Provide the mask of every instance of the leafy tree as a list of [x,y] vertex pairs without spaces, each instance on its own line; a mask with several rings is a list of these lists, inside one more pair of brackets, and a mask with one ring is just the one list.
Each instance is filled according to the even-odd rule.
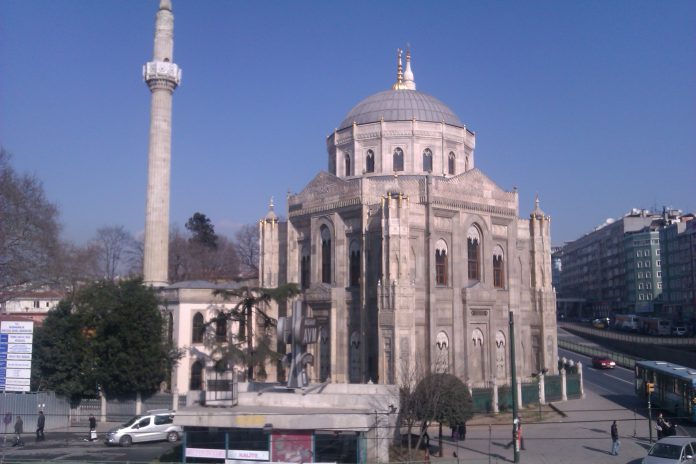
[[218,248],[218,237],[214,231],[214,227],[209,218],[204,214],[197,212],[187,221],[185,227],[193,234],[189,241],[214,250]]
[[140,279],[119,282],[103,281],[84,287],[72,298],[62,301],[56,311],[50,313],[42,327],[37,330],[33,380],[36,388],[49,389],[72,396],[95,394],[98,387],[109,394],[116,395],[135,392],[151,392],[157,390],[161,382],[167,378],[169,368],[176,360],[165,337],[164,324],[153,289],[143,286]]
[[[216,290],[214,294],[222,296],[226,300],[234,299],[239,302],[231,309],[220,313],[214,323],[220,320],[237,321],[242,329],[234,342],[226,345],[219,345],[217,351],[223,355],[223,359],[246,365],[247,369],[247,381],[253,380],[256,368],[263,374],[267,360],[279,360],[280,356],[274,348],[273,327],[277,326],[277,320],[269,316],[266,310],[267,305],[273,301],[280,304],[299,294],[300,290],[298,284],[290,283],[272,289],[253,287],[243,287],[232,290]],[[254,321],[260,330],[254,335]]]
[[[56,206],[47,200],[41,182],[33,176],[18,174],[10,164],[10,156],[4,148],[0,147],[0,291],[30,283],[42,284],[53,280],[59,249],[58,238],[59,234],[58,213]],[[8,292],[0,292],[8,296]]]

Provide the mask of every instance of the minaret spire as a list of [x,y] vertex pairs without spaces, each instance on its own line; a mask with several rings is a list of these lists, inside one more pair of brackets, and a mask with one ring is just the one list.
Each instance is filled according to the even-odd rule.
[[148,175],[144,249],[144,265],[143,272],[145,285],[164,286],[168,284],[169,209],[170,195],[171,124],[173,92],[181,81],[181,70],[173,61],[173,17],[171,0],[161,0],[156,16],[153,59],[143,66],[143,77],[151,92],[151,119],[149,135],[148,162]]
[[392,89],[395,90],[401,90],[405,88],[404,83],[404,78],[402,64],[402,51],[399,47],[397,50],[397,81],[393,84]]
[[410,47],[408,47],[406,55],[406,65],[405,70],[403,75],[404,85],[405,88],[411,90],[416,90],[416,86],[413,73],[411,69],[411,58]]

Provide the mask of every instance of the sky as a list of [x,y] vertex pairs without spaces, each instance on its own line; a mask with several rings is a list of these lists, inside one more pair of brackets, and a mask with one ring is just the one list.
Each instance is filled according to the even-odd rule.
[[[183,69],[183,79],[173,98],[171,222],[181,228],[196,211],[208,215],[219,233],[231,236],[240,225],[254,223],[266,214],[271,196],[282,217],[288,192],[299,192],[319,171],[327,169],[326,138],[359,101],[392,85],[396,72],[396,48],[410,46],[417,90],[433,95],[449,106],[476,136],[475,165],[506,191],[518,187],[521,217],[528,217],[538,193],[542,208],[552,219],[552,242],[556,245],[578,238],[610,218],[618,218],[633,208],[660,209],[665,205],[696,213],[696,2],[692,1],[387,1],[173,1],[175,24],[174,62]],[[138,237],[144,229],[150,93],[142,78],[142,65],[151,59],[157,0],[1,0],[0,5],[0,142],[12,155],[14,169],[41,179],[48,198],[59,206],[64,239],[86,244],[102,226],[121,225]]]

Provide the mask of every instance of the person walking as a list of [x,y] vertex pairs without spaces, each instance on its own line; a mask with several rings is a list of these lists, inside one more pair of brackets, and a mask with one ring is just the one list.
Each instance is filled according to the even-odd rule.
[[611,454],[615,456],[619,455],[618,454],[619,449],[620,445],[619,439],[618,428],[616,421],[617,420],[614,420],[611,426],[611,431],[612,445]]
[[21,436],[23,432],[23,421],[19,415],[18,415],[15,422],[14,426],[15,438],[15,442],[12,446],[24,446],[24,443],[21,437]]
[[41,441],[45,439],[44,433],[45,421],[45,417],[43,411],[39,411],[37,421],[36,437],[37,441]]
[[89,420],[89,426],[90,430],[89,437],[89,441],[93,441],[97,439],[96,428],[96,418],[92,415],[90,415]]

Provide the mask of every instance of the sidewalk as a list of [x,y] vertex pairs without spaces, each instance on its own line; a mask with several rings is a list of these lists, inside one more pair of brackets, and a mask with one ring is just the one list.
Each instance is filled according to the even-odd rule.
[[[525,450],[520,451],[520,463],[533,464],[575,464],[579,462],[590,462],[595,464],[614,463],[624,463],[639,464],[649,448],[647,418],[635,417],[632,411],[617,408],[616,404],[591,392],[586,392],[586,398],[553,404],[562,413],[552,417],[545,417],[544,422],[534,423],[528,420],[522,427]],[[513,462],[513,449],[507,445],[511,442],[512,424],[498,424],[489,426],[481,421],[475,421],[467,425],[466,441],[455,442],[447,435],[443,440],[443,457],[431,456],[430,461],[444,463],[464,462],[481,464]],[[610,429],[612,420],[617,420],[621,444],[619,456],[611,456],[610,451],[611,446]],[[437,454],[437,432],[434,427],[430,431],[432,453]]]

